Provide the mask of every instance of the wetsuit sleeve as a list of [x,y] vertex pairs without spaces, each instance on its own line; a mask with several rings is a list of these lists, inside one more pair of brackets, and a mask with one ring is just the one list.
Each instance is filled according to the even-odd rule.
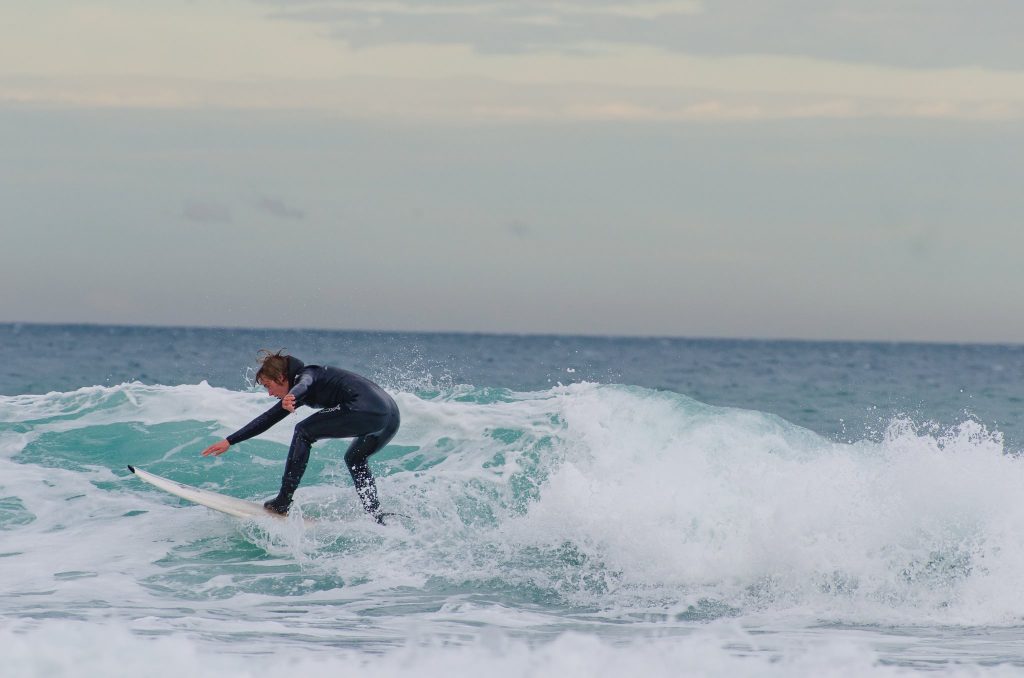
[[258,435],[264,432],[277,423],[286,417],[289,413],[279,402],[247,424],[239,430],[226,438],[229,444],[233,445]]
[[314,379],[312,372],[308,370],[304,370],[298,377],[295,384],[291,389],[289,393],[295,397],[295,402],[296,406],[301,405],[308,390],[313,383]]

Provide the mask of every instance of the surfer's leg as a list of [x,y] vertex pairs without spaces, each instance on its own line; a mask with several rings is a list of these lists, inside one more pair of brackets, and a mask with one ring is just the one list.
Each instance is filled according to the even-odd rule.
[[[266,502],[265,506],[280,513],[286,513],[307,466],[312,443],[325,438],[345,438],[359,436],[353,444],[354,448],[364,437],[378,439],[382,433],[389,432],[383,442],[369,441],[359,448],[366,451],[363,460],[385,444],[394,434],[398,427],[398,414],[397,409],[389,415],[371,415],[333,410],[319,412],[307,418],[296,425],[281,483],[281,489],[277,497]],[[375,501],[375,489],[371,506]],[[372,474],[369,480],[372,486]]]
[[365,510],[372,515],[378,514],[380,509],[375,482],[367,463],[368,457],[380,447],[375,444],[374,437],[369,435],[357,438],[353,441],[345,455],[345,461],[353,480],[356,491]]
[[389,418],[383,428],[373,433],[361,436],[355,439],[346,453],[344,458],[353,480],[358,495],[365,511],[370,514],[379,522],[383,523],[375,482],[367,462],[370,456],[385,446],[393,437],[398,430],[400,419],[396,409]]
[[308,462],[311,446],[318,438],[303,425],[306,422],[300,422],[295,429],[289,451],[281,484],[281,488],[277,497],[264,503],[265,507],[280,513],[287,513],[294,494],[305,471]]
[[319,412],[296,424],[289,451],[278,496],[264,503],[265,508],[286,514],[306,469],[310,454],[312,444],[320,439],[350,437],[366,431],[369,424],[344,413],[332,412]]

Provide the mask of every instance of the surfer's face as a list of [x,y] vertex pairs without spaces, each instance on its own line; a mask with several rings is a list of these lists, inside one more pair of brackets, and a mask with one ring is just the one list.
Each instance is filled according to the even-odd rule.
[[269,380],[261,383],[266,389],[269,395],[281,399],[287,394],[289,390],[287,381],[282,380],[280,381],[271,381]]

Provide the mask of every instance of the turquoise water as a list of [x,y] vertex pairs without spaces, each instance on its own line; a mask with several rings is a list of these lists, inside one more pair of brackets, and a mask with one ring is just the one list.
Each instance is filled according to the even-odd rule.
[[[926,670],[953,675],[1014,674],[1024,666],[1024,474],[1019,387],[1024,371],[1024,349],[1016,346],[962,346],[0,325],[0,638],[14,675],[261,675],[278,669],[327,676],[356,670],[369,675],[679,675],[898,675]],[[410,518],[384,529],[364,518],[342,460],[345,440],[317,443],[295,511],[320,522],[245,523],[178,500],[140,482],[125,469],[129,463],[173,479],[256,501],[275,494],[296,415],[214,460],[198,454],[272,402],[247,382],[256,348],[287,348],[310,362],[327,362],[372,376],[396,396],[404,424],[392,443],[372,460],[384,506]]]

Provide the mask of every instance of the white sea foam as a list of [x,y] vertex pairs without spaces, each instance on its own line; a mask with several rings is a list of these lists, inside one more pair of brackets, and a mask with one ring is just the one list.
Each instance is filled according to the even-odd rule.
[[[4,648],[4,666],[9,675],[59,678],[66,676],[120,676],[250,678],[283,674],[313,678],[356,674],[370,678],[389,678],[415,675],[421,678],[474,678],[484,675],[494,678],[618,678],[634,674],[653,678],[683,675],[737,678],[748,676],[764,678],[907,676],[920,667],[886,665],[866,643],[853,638],[812,642],[790,639],[781,647],[777,638],[759,638],[733,627],[705,630],[684,637],[653,639],[628,643],[611,643],[592,636],[569,632],[542,643],[529,643],[498,632],[488,633],[469,643],[454,643],[427,637],[414,638],[393,649],[372,653],[342,647],[311,653],[285,646],[272,653],[243,656],[226,648],[219,652],[182,634],[147,637],[131,634],[126,627],[47,622],[30,629],[0,628],[0,643]],[[923,661],[932,676],[1018,676],[1018,669],[1010,666],[987,667]]]
[[943,434],[920,433],[907,421],[894,422],[882,441],[839,445],[760,413],[704,408],[679,397],[639,390],[578,387],[564,405],[566,453],[526,517],[508,523],[510,538],[526,543],[574,543],[614,574],[611,595],[634,593],[653,602],[671,588],[677,603],[690,604],[708,598],[742,609],[806,610],[811,614],[867,622],[1017,623],[1024,603],[1024,533],[1014,527],[1024,523],[1024,508],[1017,498],[1024,483],[1024,464],[1003,453],[1001,438],[970,420]]

